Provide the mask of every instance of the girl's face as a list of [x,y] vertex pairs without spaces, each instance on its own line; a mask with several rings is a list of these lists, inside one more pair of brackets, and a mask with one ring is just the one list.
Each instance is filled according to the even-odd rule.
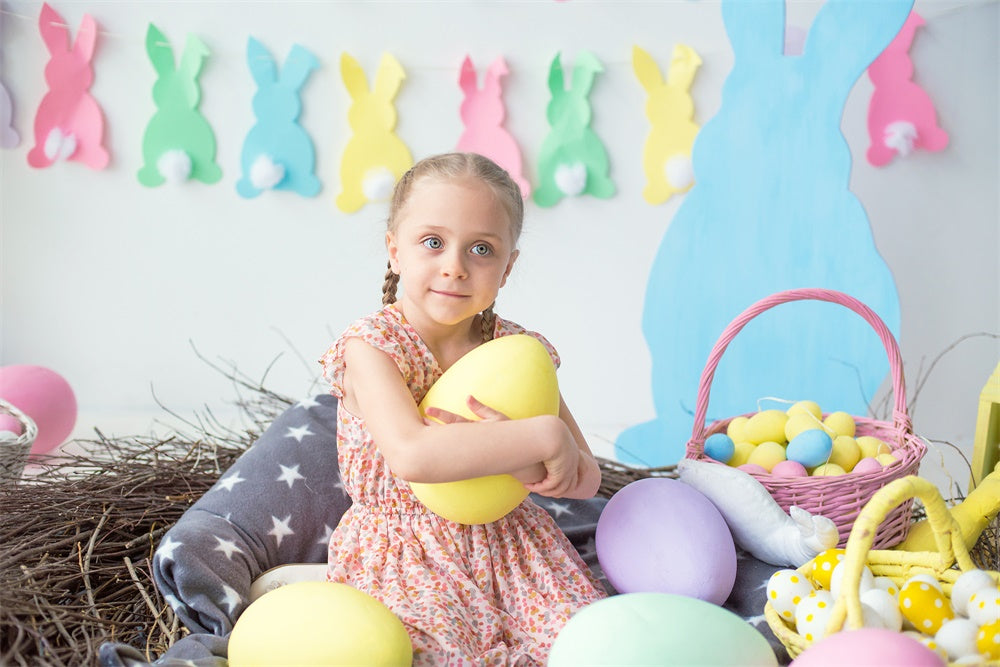
[[391,268],[399,274],[403,291],[399,305],[407,319],[418,328],[457,324],[470,319],[493,303],[500,288],[504,285],[518,254],[506,211],[489,186],[473,178],[448,181],[425,176],[413,185],[406,202],[397,215],[397,229],[385,234]]

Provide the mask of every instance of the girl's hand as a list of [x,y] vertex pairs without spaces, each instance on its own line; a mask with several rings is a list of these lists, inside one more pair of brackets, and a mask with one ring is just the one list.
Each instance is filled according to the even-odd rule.
[[564,428],[557,452],[553,457],[542,462],[544,466],[546,474],[545,478],[536,483],[524,484],[529,491],[551,497],[563,497],[577,487],[585,463],[576,442],[568,428]]
[[[474,415],[480,418],[481,421],[503,421],[509,419],[506,415],[484,404],[474,397],[470,395],[467,399],[467,405]],[[452,412],[436,407],[429,407],[424,411],[427,417],[444,424],[475,421]]]

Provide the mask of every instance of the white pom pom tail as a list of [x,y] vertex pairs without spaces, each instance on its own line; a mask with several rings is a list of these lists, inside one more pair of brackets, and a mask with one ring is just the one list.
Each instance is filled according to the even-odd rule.
[[883,141],[886,146],[896,151],[898,155],[905,157],[912,152],[914,146],[918,135],[917,129],[914,124],[908,121],[896,121],[887,125],[884,131]]
[[362,191],[366,199],[370,201],[384,201],[389,199],[396,180],[392,172],[387,167],[376,167],[367,171],[362,180]]
[[691,157],[682,153],[671,156],[666,162],[664,166],[665,176],[667,181],[673,189],[678,191],[685,190],[691,186],[694,182],[694,176]]
[[68,133],[64,134],[59,128],[53,128],[47,136],[44,146],[44,152],[47,158],[52,161],[69,159],[77,150],[77,141],[75,135]]
[[192,162],[188,153],[180,149],[172,149],[163,153],[158,159],[156,164],[158,172],[168,183],[175,184],[181,183],[187,180],[190,176],[192,169]]
[[254,187],[260,190],[264,190],[271,189],[278,185],[285,177],[285,170],[284,166],[273,161],[271,157],[265,154],[260,154],[252,164],[250,171],[249,178]]
[[560,164],[556,169],[554,175],[554,179],[557,186],[562,193],[567,196],[576,196],[581,194],[585,190],[587,183],[587,173],[586,166],[582,163],[574,163],[572,164]]

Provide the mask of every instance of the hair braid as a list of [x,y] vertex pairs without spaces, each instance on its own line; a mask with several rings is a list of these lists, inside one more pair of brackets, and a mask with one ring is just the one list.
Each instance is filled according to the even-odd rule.
[[391,263],[388,263],[382,288],[382,301],[383,305],[388,305],[396,302],[396,291],[399,280],[399,275],[392,270]]
[[481,312],[481,328],[483,341],[487,342],[493,339],[496,319],[496,316],[493,310],[495,303]]

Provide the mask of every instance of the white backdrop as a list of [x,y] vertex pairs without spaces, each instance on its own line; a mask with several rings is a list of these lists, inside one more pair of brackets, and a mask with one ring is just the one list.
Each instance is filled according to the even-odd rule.
[[[35,109],[45,92],[43,73],[47,55],[37,30],[40,1],[4,1],[0,77],[12,95],[21,145],[0,152],[0,197],[2,304],[0,364],[39,364],[67,377],[81,403],[77,434],[144,423],[163,413],[153,397],[182,415],[207,406],[223,416],[232,412],[233,388],[194,353],[231,364],[270,388],[297,398],[313,390],[319,354],[351,320],[378,307],[384,263],[384,205],[372,204],[350,216],[335,209],[340,157],[349,135],[346,112],[350,101],[338,75],[340,52],[350,52],[372,78],[382,53],[391,51],[408,73],[398,98],[398,133],[416,158],[453,148],[460,134],[458,71],[466,53],[481,70],[502,54],[511,69],[504,86],[509,129],[521,145],[529,180],[544,135],[548,64],[561,51],[568,66],[583,49],[593,51],[605,66],[592,91],[593,126],[609,151],[617,197],[568,199],[547,210],[528,203],[521,258],[498,303],[498,312],[548,336],[564,356],[560,379],[565,397],[599,453],[608,454],[619,429],[652,417],[648,355],[640,329],[643,294],[652,255],[684,196],[651,207],[641,197],[645,95],[631,69],[631,47],[639,44],[666,70],[675,42],[691,45],[703,59],[692,92],[700,125],[714,114],[732,58],[717,1],[601,2],[535,0],[518,2],[53,2],[75,32],[85,12],[101,25],[92,91],[103,107],[112,162],[103,172],[73,162],[35,170],[26,163]],[[917,81],[931,96],[952,143],[944,153],[920,153],[877,170],[864,161],[869,81],[859,79],[845,109],[843,128],[855,158],[851,187],[866,208],[879,250],[896,276],[902,311],[901,345],[912,395],[931,361],[963,335],[1000,331],[1000,213],[998,209],[998,1],[917,0],[915,7],[927,20],[911,50]],[[313,137],[323,191],[314,199],[277,191],[246,201],[235,193],[242,140],[254,121],[249,101],[255,90],[243,55],[250,34],[282,61],[294,42],[307,47],[322,62],[303,89],[302,124]],[[202,70],[202,112],[214,128],[223,180],[147,189],[136,181],[144,126],[154,111],[150,90],[155,76],[143,49],[147,23],[156,23],[179,53],[187,32],[197,33],[213,53]],[[970,448],[979,391],[1000,357],[997,339],[977,335],[949,351],[928,377],[913,411],[917,432]],[[790,1],[788,23],[807,27],[818,3]]]

